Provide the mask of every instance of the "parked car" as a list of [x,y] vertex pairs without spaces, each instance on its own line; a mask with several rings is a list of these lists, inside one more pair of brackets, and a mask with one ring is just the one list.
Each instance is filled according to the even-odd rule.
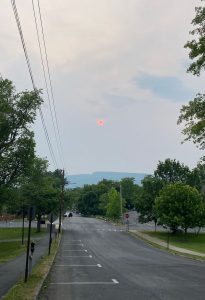
[[68,217],[72,217],[73,215],[71,211],[68,216]]

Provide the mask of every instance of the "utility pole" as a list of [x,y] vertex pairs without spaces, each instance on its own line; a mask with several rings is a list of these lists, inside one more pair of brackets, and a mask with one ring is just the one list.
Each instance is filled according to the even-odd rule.
[[62,206],[63,202],[64,190],[64,170],[62,170],[62,184],[61,193],[59,207],[59,225],[58,232],[60,235],[61,230],[62,214]]
[[33,208],[31,205],[29,208],[29,224],[28,231],[27,246],[26,261],[25,275],[25,279],[24,282],[26,283],[28,278],[29,264],[29,258],[30,246],[30,242],[31,228],[31,224],[33,212]]
[[123,225],[123,215],[122,202],[122,187],[120,182],[120,207],[121,217],[121,221]]

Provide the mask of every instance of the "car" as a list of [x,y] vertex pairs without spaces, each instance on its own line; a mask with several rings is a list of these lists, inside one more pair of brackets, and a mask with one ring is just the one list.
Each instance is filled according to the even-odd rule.
[[64,215],[64,217],[68,217],[69,216],[69,212],[65,212]]
[[72,217],[73,215],[71,211],[68,215],[68,217]]

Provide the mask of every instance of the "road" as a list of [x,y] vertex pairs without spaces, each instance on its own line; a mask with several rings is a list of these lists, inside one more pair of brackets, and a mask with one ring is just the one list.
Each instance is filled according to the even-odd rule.
[[60,248],[48,278],[46,285],[47,287],[38,299],[85,300],[122,300],[127,299],[132,300],[136,299],[141,300],[200,300],[205,299],[205,263],[177,256],[155,248],[138,239],[121,229],[111,225],[103,221],[90,218],[75,217],[65,219],[63,224],[64,232]]

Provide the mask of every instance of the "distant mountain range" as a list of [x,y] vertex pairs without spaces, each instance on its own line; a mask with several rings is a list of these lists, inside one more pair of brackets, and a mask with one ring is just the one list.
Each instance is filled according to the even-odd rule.
[[67,187],[70,188],[81,187],[85,185],[86,184],[96,184],[100,181],[104,179],[116,181],[120,181],[123,178],[127,177],[131,177],[135,178],[135,182],[136,184],[140,184],[142,179],[148,174],[142,173],[136,173],[116,172],[95,172],[90,174],[85,174],[69,175],[67,178],[70,183]]

